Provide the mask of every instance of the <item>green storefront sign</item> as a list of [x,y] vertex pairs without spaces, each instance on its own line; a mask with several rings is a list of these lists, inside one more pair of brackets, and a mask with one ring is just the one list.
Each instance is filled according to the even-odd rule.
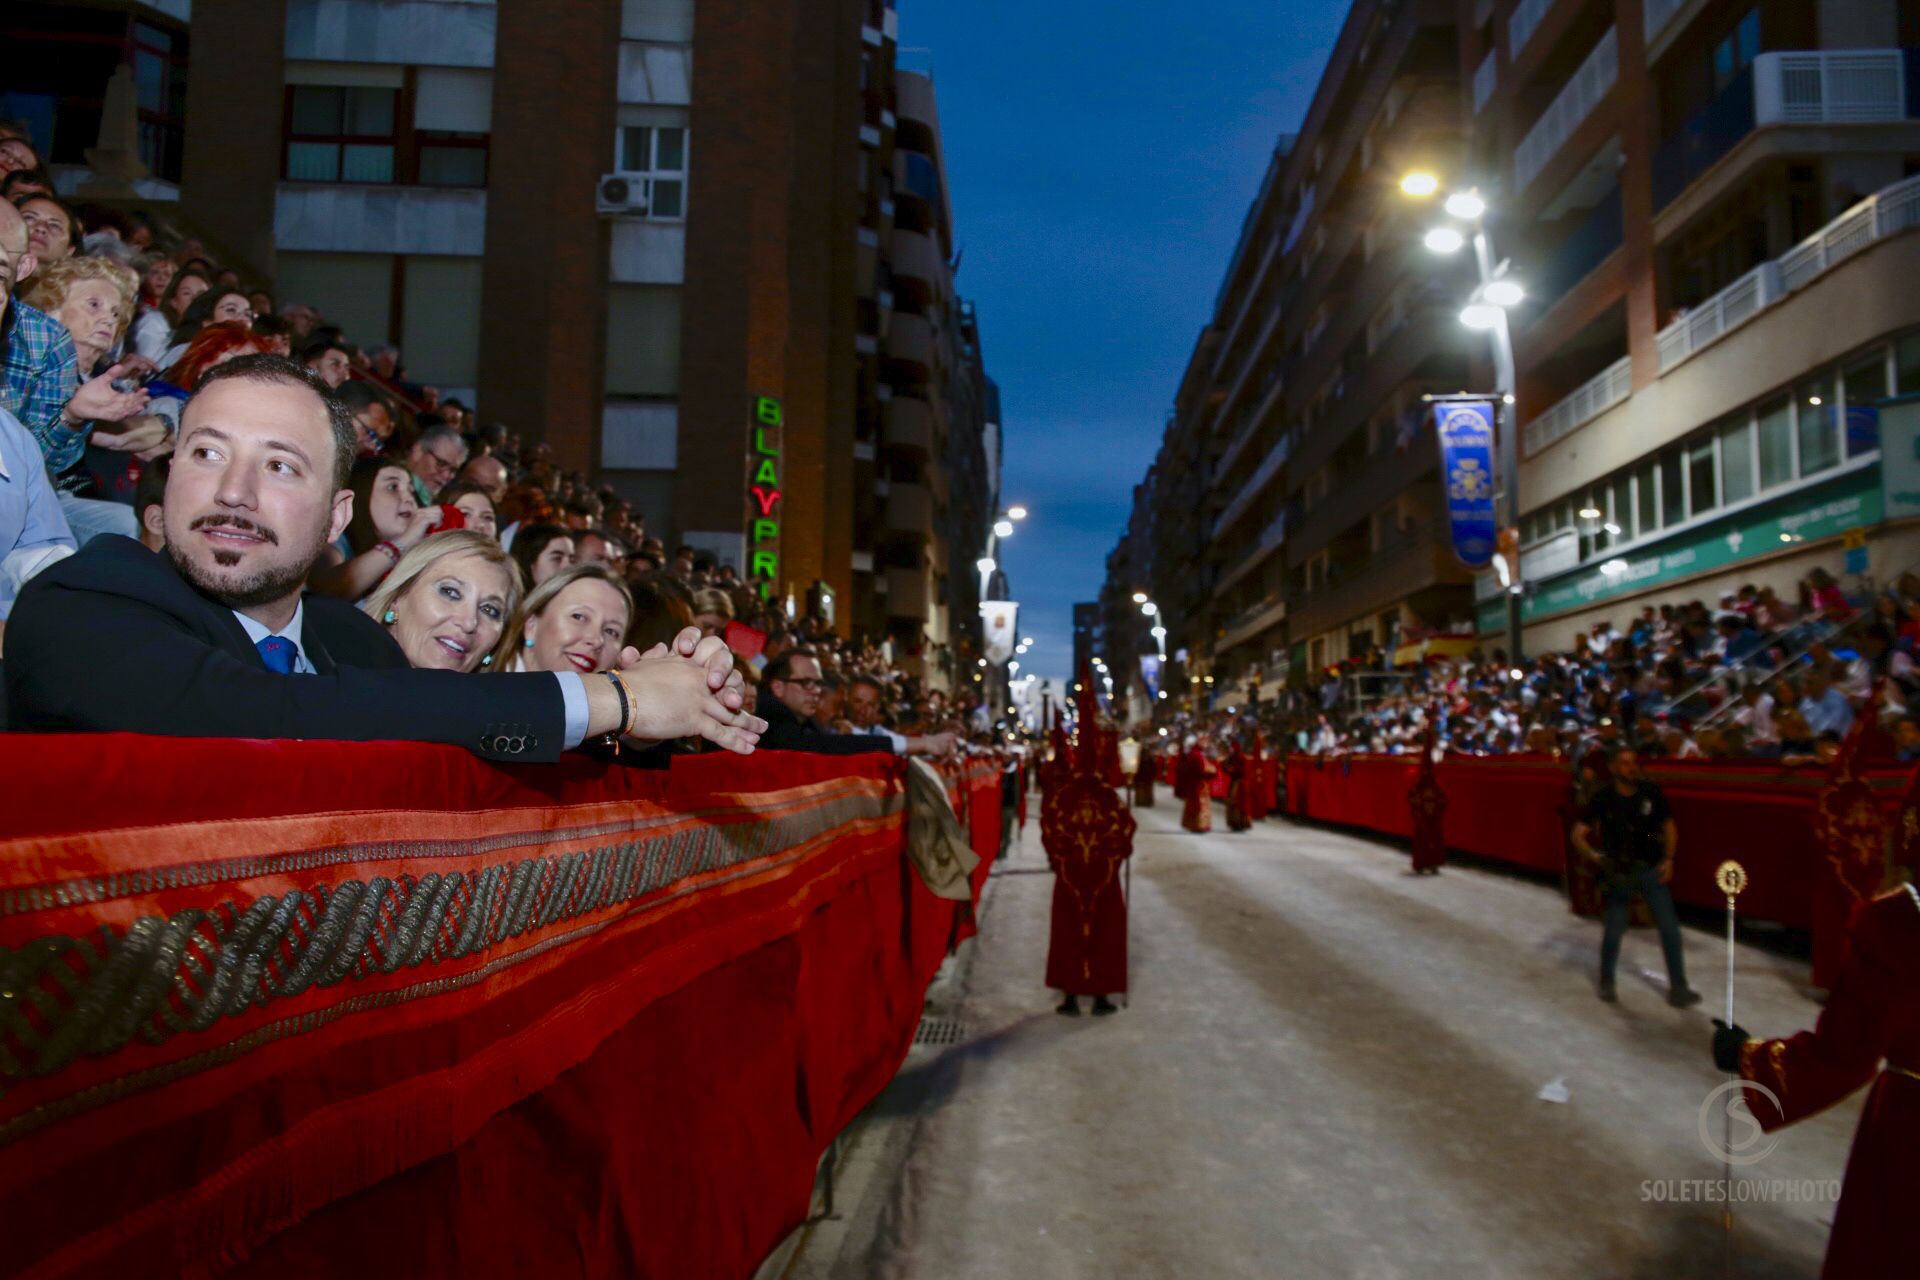
[[[1875,524],[1883,519],[1883,500],[1877,467],[1868,466],[1609,561],[1610,571],[1594,565],[1536,583],[1522,600],[1522,621],[1529,622],[1742,563],[1794,543],[1818,541],[1857,527]],[[1494,634],[1505,629],[1503,604],[1497,599],[1481,606],[1476,617],[1481,634]]]

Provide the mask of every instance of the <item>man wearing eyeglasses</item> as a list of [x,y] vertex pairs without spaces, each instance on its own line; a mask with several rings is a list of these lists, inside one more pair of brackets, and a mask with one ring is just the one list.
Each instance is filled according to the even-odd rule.
[[763,671],[756,713],[768,726],[759,743],[762,749],[803,751],[824,754],[851,754],[886,752],[897,754],[944,755],[953,752],[957,739],[950,732],[910,737],[879,728],[869,733],[837,734],[820,728],[814,718],[819,708],[824,684],[820,665],[810,649],[787,649],[769,661]]
[[418,506],[425,507],[433,504],[437,494],[452,481],[466,461],[468,449],[458,432],[449,427],[441,426],[426,430],[408,452],[406,462],[412,477]]

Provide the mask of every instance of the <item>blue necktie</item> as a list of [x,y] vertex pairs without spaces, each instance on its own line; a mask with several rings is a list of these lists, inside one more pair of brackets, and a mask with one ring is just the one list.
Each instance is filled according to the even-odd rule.
[[267,669],[283,675],[293,673],[298,653],[298,646],[288,638],[275,635],[256,640],[256,646]]

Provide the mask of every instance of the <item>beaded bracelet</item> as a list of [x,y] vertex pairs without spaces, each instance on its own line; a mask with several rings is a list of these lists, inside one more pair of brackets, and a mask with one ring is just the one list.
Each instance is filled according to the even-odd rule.
[[379,550],[388,555],[393,563],[397,564],[401,558],[401,553],[395,545],[389,540],[381,540],[375,544],[375,549]]
[[617,737],[626,737],[633,726],[634,708],[624,682],[615,671],[603,672],[616,690],[620,705],[620,726],[616,733]]

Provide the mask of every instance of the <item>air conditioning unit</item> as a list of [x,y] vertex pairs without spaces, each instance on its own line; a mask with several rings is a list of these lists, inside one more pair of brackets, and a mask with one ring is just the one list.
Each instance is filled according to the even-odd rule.
[[626,215],[643,216],[648,212],[649,187],[646,178],[637,175],[615,173],[603,175],[599,180],[596,191],[596,209],[601,215],[610,216]]

